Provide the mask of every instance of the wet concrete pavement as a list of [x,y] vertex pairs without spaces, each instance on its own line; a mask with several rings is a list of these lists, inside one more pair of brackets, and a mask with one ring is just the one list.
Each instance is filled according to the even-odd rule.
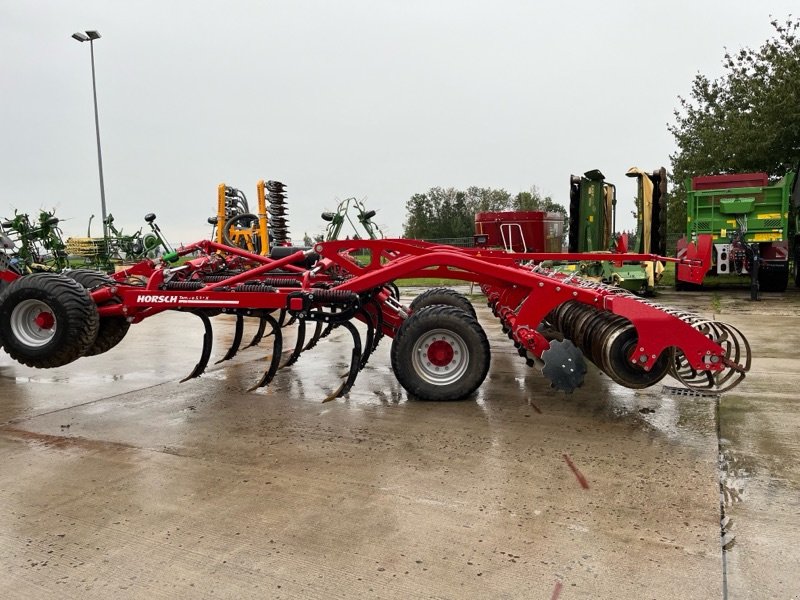
[[[792,598],[800,593],[795,567],[798,562],[798,492],[796,387],[799,295],[773,296],[758,305],[746,302],[746,291],[737,291],[738,302],[715,294],[665,295],[662,302],[694,307],[741,327],[755,348],[756,362],[748,380],[721,400],[719,440],[716,399],[674,397],[657,386],[641,392],[622,389],[591,367],[585,386],[569,396],[552,391],[538,372],[525,366],[485,307],[478,311],[492,343],[493,361],[489,377],[473,399],[451,404],[409,400],[389,368],[389,340],[384,340],[347,398],[321,405],[348,367],[349,334],[336,332],[281,373],[266,391],[246,393],[266,366],[269,344],[247,350],[197,380],[179,384],[199,356],[201,326],[191,315],[165,314],[133,327],[124,341],[111,352],[50,371],[26,369],[0,353],[0,597],[35,598],[244,598],[723,598]],[[221,357],[232,336],[232,318],[215,318],[215,355]],[[733,542],[723,556],[720,540],[720,480]]]

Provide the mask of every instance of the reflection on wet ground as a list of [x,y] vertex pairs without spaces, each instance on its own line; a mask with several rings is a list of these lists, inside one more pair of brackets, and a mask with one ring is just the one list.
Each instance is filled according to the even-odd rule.
[[[162,589],[173,595],[248,597],[550,597],[556,588],[566,597],[722,597],[719,478],[722,482],[728,529],[737,539],[728,552],[728,597],[753,597],[753,590],[793,594],[790,564],[797,561],[797,460],[797,413],[790,401],[798,330],[789,314],[800,298],[795,294],[755,305],[705,294],[667,295],[659,300],[709,314],[716,309],[748,335],[756,353],[755,369],[742,386],[720,400],[719,439],[716,398],[675,397],[659,385],[641,392],[621,388],[590,366],[585,385],[570,396],[552,390],[537,369],[526,367],[485,307],[478,310],[492,346],[492,367],[487,381],[471,399],[453,403],[421,402],[407,396],[389,369],[389,339],[382,343],[347,397],[322,405],[321,400],[336,388],[349,367],[349,333],[337,331],[276,376],[270,387],[245,393],[268,365],[269,340],[185,384],[177,383],[196,363],[203,331],[190,315],[165,314],[132,328],[125,340],[109,353],[46,372],[21,367],[0,351],[0,498],[0,566],[8,576],[0,589],[24,597],[86,595],[142,596]],[[232,343],[233,317],[215,317],[214,361]],[[294,329],[287,328],[284,349],[293,347]],[[256,324],[247,321],[244,339],[251,339]],[[749,324],[757,311],[760,327]]]

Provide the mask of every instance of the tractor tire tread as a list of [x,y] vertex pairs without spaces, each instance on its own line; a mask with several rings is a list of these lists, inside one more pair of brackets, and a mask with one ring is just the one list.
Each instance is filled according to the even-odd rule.
[[476,318],[476,312],[474,307],[468,298],[459,292],[450,288],[438,287],[428,289],[423,292],[414,298],[409,307],[412,312],[417,311],[425,307],[435,305],[447,305],[460,308]]
[[[490,365],[490,348],[486,334],[476,318],[462,309],[451,305],[430,305],[422,308],[405,320],[393,342],[391,350],[391,366],[399,382],[408,393],[421,400],[432,401],[454,401],[464,399],[475,391],[485,381]],[[439,386],[425,382],[415,373],[411,357],[414,341],[428,330],[437,328],[450,328],[460,336],[469,345],[470,357],[470,365],[463,377],[451,384]]]
[[[95,356],[107,352],[120,343],[130,329],[130,324],[125,317],[100,317],[98,333],[95,341],[84,354],[84,356]],[[89,269],[74,269],[63,272],[65,276],[72,278],[88,290],[92,289],[101,285],[114,282],[111,278],[100,272]]]
[[[6,352],[14,359],[27,366],[35,368],[52,368],[65,365],[84,355],[85,351],[95,342],[99,327],[99,316],[95,305],[87,291],[76,281],[55,273],[35,273],[23,277],[11,283],[0,298],[0,332]],[[54,311],[62,314],[57,316],[60,330],[50,343],[52,348],[31,349],[17,343],[10,329],[10,317],[19,295],[21,300],[32,298],[48,303]],[[49,304],[46,300],[57,301],[58,307]]]

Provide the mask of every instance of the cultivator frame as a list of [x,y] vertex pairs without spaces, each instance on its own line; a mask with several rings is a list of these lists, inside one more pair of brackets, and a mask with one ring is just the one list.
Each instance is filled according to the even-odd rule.
[[[393,370],[405,389],[418,398],[436,400],[466,398],[483,382],[489,367],[489,344],[468,300],[451,290],[423,294],[407,307],[400,303],[393,280],[412,277],[454,279],[477,283],[521,356],[531,365],[540,364],[553,387],[570,393],[583,382],[586,357],[619,384],[636,389],[653,385],[668,373],[693,389],[725,391],[740,383],[750,366],[750,346],[735,327],[649,302],[619,289],[550,270],[539,264],[544,260],[569,260],[572,255],[522,254],[441,246],[415,240],[379,239],[327,241],[308,249],[279,248],[284,256],[270,258],[208,240],[185,246],[159,261],[145,260],[98,282],[78,272],[30,276],[12,283],[0,298],[0,337],[11,357],[32,367],[64,365],[81,356],[105,351],[119,343],[130,325],[167,310],[187,311],[201,318],[205,332],[201,357],[187,379],[201,375],[210,361],[213,336],[210,317],[221,312],[236,315],[233,343],[219,362],[233,358],[242,346],[244,318],[258,318],[258,329],[248,346],[272,336],[273,347],[269,364],[253,389],[269,384],[281,367],[289,366],[336,327],[348,329],[353,341],[348,374],[327,400],[346,394],[384,335],[394,338],[391,354]],[[297,322],[295,344],[283,365],[283,327]],[[672,260],[692,268],[705,269],[703,264],[638,254],[640,260]],[[354,319],[367,326],[364,341]],[[313,323],[313,332],[306,343],[307,322]]]

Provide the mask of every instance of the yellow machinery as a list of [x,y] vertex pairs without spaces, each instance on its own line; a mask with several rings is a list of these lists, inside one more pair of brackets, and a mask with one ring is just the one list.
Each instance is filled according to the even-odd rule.
[[[237,247],[266,256],[273,245],[285,245],[288,241],[288,233],[285,202],[285,186],[281,182],[258,180],[257,185],[258,214],[251,213],[244,193],[223,183],[219,184],[217,198],[217,215],[208,220],[215,227],[214,239],[219,243]],[[270,231],[270,221],[272,221],[272,231]]]

